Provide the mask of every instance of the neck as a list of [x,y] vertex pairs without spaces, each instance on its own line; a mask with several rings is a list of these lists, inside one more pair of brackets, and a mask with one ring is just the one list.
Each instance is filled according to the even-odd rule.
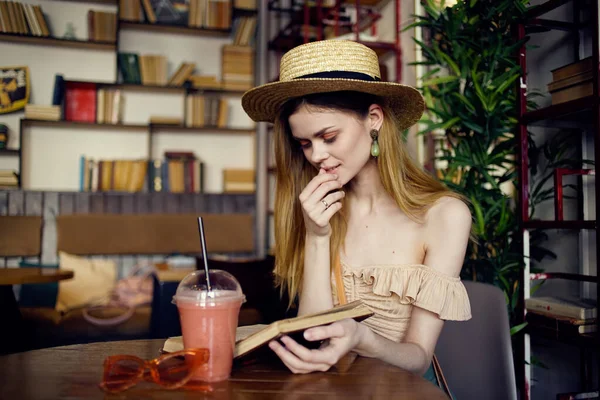
[[361,215],[365,215],[377,213],[377,209],[381,210],[380,206],[387,203],[392,200],[385,190],[381,181],[376,160],[372,159],[365,166],[354,178],[350,183],[349,198],[353,209]]

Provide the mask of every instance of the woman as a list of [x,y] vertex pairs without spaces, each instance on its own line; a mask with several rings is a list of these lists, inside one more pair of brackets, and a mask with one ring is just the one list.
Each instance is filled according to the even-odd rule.
[[380,82],[378,56],[367,47],[351,41],[328,40],[301,45],[285,54],[281,60],[280,81],[248,90],[241,101],[249,116],[256,121],[274,121],[277,182],[275,205],[276,275],[291,299],[299,298],[299,315],[327,310],[345,298],[349,301],[360,299],[376,314],[361,323],[349,320],[307,330],[304,335],[308,341],[326,341],[318,350],[307,349],[288,337],[270,343],[270,347],[295,374],[329,370],[350,350],[367,357],[375,357],[402,368],[431,377],[432,357],[444,320],[466,320],[471,318],[468,297],[459,276],[470,234],[471,216],[467,206],[458,195],[450,191],[415,165],[405,150],[400,133],[418,121],[424,109],[423,97],[413,88],[395,83]]

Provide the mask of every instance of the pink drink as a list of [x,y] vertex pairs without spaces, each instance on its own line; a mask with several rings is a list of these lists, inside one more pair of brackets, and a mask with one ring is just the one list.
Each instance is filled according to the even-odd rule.
[[215,382],[225,380],[231,375],[236,332],[240,307],[246,299],[237,280],[229,273],[219,270],[210,270],[211,291],[208,290],[205,271],[200,270],[189,274],[179,283],[173,302],[177,305],[180,318],[184,348],[207,348],[210,353],[208,363],[198,368],[191,379],[209,382]]
[[243,300],[235,297],[234,291],[231,296],[222,296],[229,299],[214,302],[208,301],[202,304],[194,301],[186,301],[179,298],[177,302],[181,324],[184,348],[207,348],[210,352],[209,360],[207,365],[198,369],[192,379],[208,382],[215,382],[225,380],[230,376],[232,365],[236,330],[238,322],[239,311]]

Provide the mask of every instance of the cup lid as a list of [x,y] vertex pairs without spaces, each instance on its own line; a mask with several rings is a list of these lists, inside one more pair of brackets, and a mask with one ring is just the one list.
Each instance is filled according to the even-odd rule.
[[197,304],[209,302],[214,303],[237,301],[245,302],[245,296],[242,291],[241,286],[234,276],[224,270],[209,270],[209,275],[211,286],[211,291],[209,292],[207,287],[206,274],[204,270],[198,270],[191,273],[184,277],[178,286],[172,302],[175,304],[178,302]]

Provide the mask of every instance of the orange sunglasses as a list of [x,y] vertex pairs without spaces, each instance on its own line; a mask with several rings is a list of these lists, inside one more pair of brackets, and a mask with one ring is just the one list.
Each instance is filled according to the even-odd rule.
[[[119,355],[107,357],[104,362],[103,382],[99,385],[104,391],[111,393],[121,392],[130,388],[143,380],[152,381],[167,389],[176,389],[186,384],[200,366],[207,364],[209,357],[209,349],[187,349],[185,350],[166,354],[152,360],[147,361],[133,355]],[[210,391],[211,387],[207,385],[195,385],[194,390]]]

